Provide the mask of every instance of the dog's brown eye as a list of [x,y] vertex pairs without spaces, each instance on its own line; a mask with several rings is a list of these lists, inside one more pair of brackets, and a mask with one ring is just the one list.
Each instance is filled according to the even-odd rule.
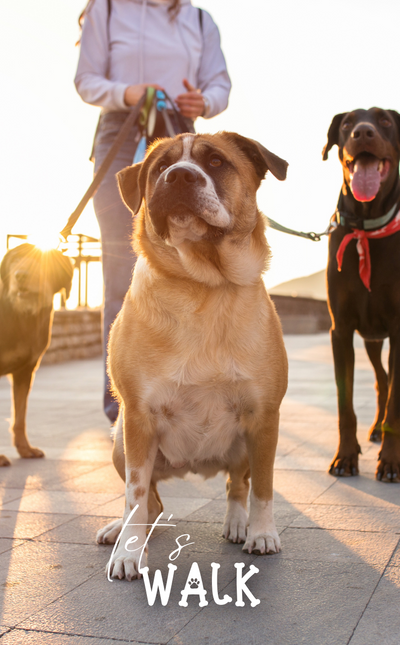
[[346,122],[342,124],[342,129],[344,130],[348,130],[352,127],[350,122],[346,121]]
[[211,166],[216,168],[221,166],[223,162],[222,163],[222,159],[217,156],[212,156],[209,161],[209,163]]
[[386,128],[391,126],[392,125],[389,119],[383,118],[379,120],[380,125],[381,125]]
[[168,167],[167,164],[163,163],[161,163],[158,168],[158,170],[160,174],[164,172],[167,168]]

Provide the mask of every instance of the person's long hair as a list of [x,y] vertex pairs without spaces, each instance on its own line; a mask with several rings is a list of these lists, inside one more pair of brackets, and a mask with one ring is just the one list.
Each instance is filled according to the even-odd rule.
[[[172,0],[168,8],[168,12],[170,12],[173,19],[179,13],[180,7],[180,0]],[[78,21],[79,27],[81,31],[83,26],[83,25],[86,14],[90,6],[95,0],[89,0],[79,16]],[[80,36],[76,44],[76,45],[80,45]]]

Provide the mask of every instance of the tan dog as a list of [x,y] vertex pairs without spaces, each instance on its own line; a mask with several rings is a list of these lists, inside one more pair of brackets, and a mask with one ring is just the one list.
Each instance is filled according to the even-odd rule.
[[[153,522],[163,508],[155,486],[158,480],[193,472],[209,477],[222,470],[229,472],[227,483],[228,506],[223,531],[224,538],[244,543],[244,551],[264,553],[280,551],[280,542],[273,518],[273,467],[278,436],[279,408],[287,386],[287,362],[279,320],[260,277],[268,262],[270,251],[264,233],[265,221],[257,207],[256,192],[268,169],[281,181],[286,177],[287,163],[254,141],[226,131],[213,136],[186,134],[154,144],[144,161],[117,174],[124,203],[135,213],[139,210],[134,242],[138,257],[130,290],[112,329],[110,341],[110,372],[122,409],[117,425],[113,462],[126,484],[125,522],[134,506],[140,504],[132,521],[135,525]],[[127,526],[109,565],[112,577],[140,578],[139,552],[126,550],[126,540],[137,537],[137,545],[145,543],[146,526]],[[119,519],[98,532],[98,542],[115,542],[123,523]],[[251,475],[250,518],[246,509]]]
[[[44,458],[44,452],[38,448],[31,446],[26,433],[26,417],[28,397],[35,373],[50,342],[53,313],[53,298],[55,293],[65,289],[67,299],[71,289],[73,273],[73,265],[70,259],[57,250],[44,252],[31,244],[25,243],[6,253],[1,263],[0,274],[0,375],[10,374],[12,378],[13,398],[13,418],[12,429],[14,445],[22,458]],[[0,455],[0,466],[10,466],[10,460],[4,455]]]

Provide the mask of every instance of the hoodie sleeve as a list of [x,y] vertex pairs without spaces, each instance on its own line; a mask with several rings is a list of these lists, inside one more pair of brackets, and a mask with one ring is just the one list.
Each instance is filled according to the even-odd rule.
[[209,108],[204,116],[210,118],[219,114],[227,108],[231,85],[224,56],[220,44],[220,37],[219,30],[208,12],[203,10],[203,51],[197,78],[197,85],[201,90],[203,94],[209,102]]
[[108,73],[109,57],[108,26],[108,9],[107,0],[96,0],[89,7],[85,16],[80,45],[80,53],[77,70],[74,82],[78,93],[85,102],[93,105],[100,106],[108,110],[127,110],[128,108],[124,101],[124,94],[128,84],[110,81],[107,77]]

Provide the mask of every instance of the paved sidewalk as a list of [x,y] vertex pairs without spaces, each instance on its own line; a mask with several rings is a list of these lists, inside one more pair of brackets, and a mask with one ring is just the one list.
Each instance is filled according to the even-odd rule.
[[[45,450],[47,459],[31,461],[17,459],[7,431],[10,403],[8,380],[0,379],[0,452],[12,458],[12,467],[0,469],[0,636],[0,645],[108,645],[125,642],[184,645],[400,645],[400,485],[376,483],[373,476],[378,448],[365,440],[375,409],[373,378],[361,341],[357,339],[356,406],[359,422],[359,438],[363,452],[359,477],[337,480],[326,473],[337,444],[336,399],[328,334],[309,336],[287,336],[285,340],[290,359],[290,387],[282,408],[281,429],[275,476],[275,514],[284,550],[279,555],[259,557],[242,553],[240,545],[230,544],[220,537],[225,508],[224,477],[206,481],[194,475],[186,481],[175,480],[159,486],[167,515],[173,512],[176,528],[159,529],[150,544],[149,571],[161,568],[165,579],[169,554],[176,548],[175,537],[188,533],[193,544],[184,549],[178,559],[170,600],[164,608],[158,598],[153,606],[148,606],[143,581],[108,583],[104,570],[112,547],[95,545],[96,529],[122,515],[124,489],[111,464],[109,431],[100,408],[102,369],[98,359],[40,368],[29,403],[29,436],[33,444]],[[234,563],[254,564],[260,571],[248,581],[248,587],[261,604],[252,608],[244,595],[245,607],[236,606],[236,571]],[[198,562],[209,604],[200,609],[197,596],[189,596],[187,608],[178,605],[192,562]],[[219,595],[229,594],[234,601],[219,607],[211,597],[211,562],[219,563]]]

